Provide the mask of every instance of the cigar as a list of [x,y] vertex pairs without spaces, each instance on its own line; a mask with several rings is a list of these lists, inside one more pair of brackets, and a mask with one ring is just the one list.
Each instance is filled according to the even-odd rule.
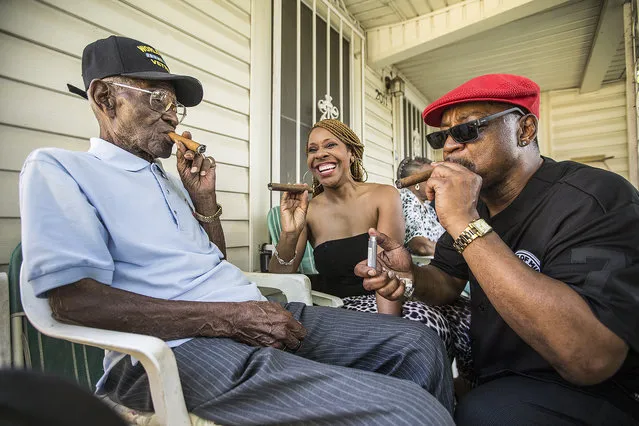
[[202,154],[206,151],[206,145],[200,144],[192,140],[179,135],[173,132],[169,132],[168,135],[173,142],[175,143],[179,141],[186,146],[186,148],[197,153]]
[[429,179],[434,169],[435,168],[431,167],[423,172],[415,174],[396,180],[395,184],[398,189],[404,188],[418,183],[423,182]]
[[268,183],[268,189],[272,191],[278,191],[285,192],[298,193],[306,191],[310,191],[310,188],[308,184],[290,184],[272,183]]

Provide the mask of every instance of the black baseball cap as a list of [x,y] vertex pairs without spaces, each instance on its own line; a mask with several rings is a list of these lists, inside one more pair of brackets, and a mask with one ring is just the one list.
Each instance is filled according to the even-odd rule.
[[[82,74],[86,91],[92,80],[112,76],[121,76],[147,80],[170,81],[174,84],[177,100],[188,108],[200,103],[203,97],[203,90],[201,82],[194,77],[171,74],[169,68],[158,51],[148,44],[130,38],[113,35],[105,39],[98,40],[86,46],[82,56]],[[69,87],[70,91],[86,97],[86,92],[82,93],[80,89]]]

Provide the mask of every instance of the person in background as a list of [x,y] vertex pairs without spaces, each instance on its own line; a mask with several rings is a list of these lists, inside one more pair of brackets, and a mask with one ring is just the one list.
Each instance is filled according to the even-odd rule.
[[[436,242],[445,231],[437,219],[436,212],[427,198],[425,183],[418,183],[409,187],[400,189],[400,194],[405,224],[405,233],[404,246],[413,254],[420,256],[430,256],[434,254]],[[430,159],[420,157],[406,158],[398,165],[398,179],[425,171],[427,166],[431,164]]]

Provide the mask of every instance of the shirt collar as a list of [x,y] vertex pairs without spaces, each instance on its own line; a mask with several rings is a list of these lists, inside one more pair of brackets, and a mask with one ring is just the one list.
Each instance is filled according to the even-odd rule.
[[92,137],[90,140],[90,148],[88,152],[97,158],[118,168],[133,172],[141,170],[151,164],[149,162],[109,142],[97,137]]
[[523,218],[528,216],[537,204],[542,201],[548,196],[548,190],[555,182],[561,178],[563,174],[561,168],[555,166],[558,164],[552,159],[547,157],[541,156],[543,162],[511,204],[502,211],[491,218],[487,206],[482,202],[478,203],[478,211],[481,217],[487,220],[489,224],[493,225],[497,222],[502,223],[505,229],[515,225]]

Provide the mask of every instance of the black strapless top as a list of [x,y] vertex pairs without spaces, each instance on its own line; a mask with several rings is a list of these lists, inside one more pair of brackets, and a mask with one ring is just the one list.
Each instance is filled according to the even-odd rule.
[[354,275],[354,268],[356,264],[367,258],[368,234],[364,233],[356,236],[327,241],[318,245],[314,249],[315,266],[320,274],[313,289],[341,297],[356,296],[374,293],[365,290],[362,285],[363,279]]

